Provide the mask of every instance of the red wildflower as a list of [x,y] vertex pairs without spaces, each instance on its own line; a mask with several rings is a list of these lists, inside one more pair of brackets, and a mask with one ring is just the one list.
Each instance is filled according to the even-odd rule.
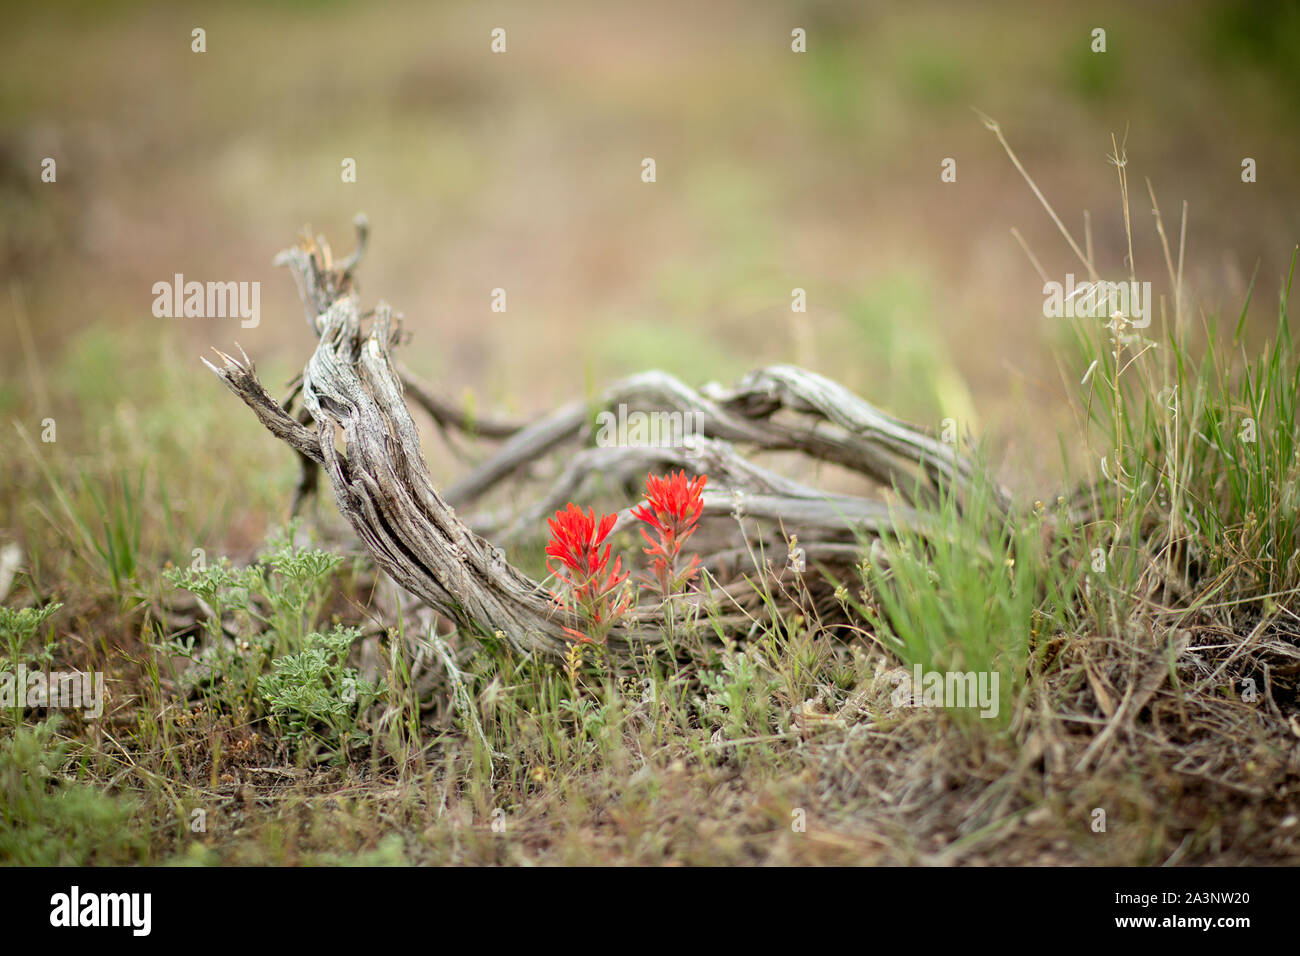
[[621,557],[610,563],[610,545],[604,543],[617,519],[613,514],[597,518],[593,509],[585,513],[570,501],[564,511],[559,511],[549,522],[552,537],[546,549],[548,567],[570,592],[569,600],[557,593],[556,599],[562,605],[582,617],[587,628],[586,634],[567,627],[566,631],[577,640],[603,643],[614,622],[630,606],[630,597],[617,593],[629,574],[621,569]]
[[649,546],[644,552],[652,558],[653,579],[665,597],[679,589],[695,575],[699,564],[698,556],[692,556],[689,566],[679,571],[678,566],[682,544],[694,531],[703,511],[702,493],[707,481],[707,475],[700,475],[688,480],[683,470],[665,477],[647,476],[645,493],[646,503],[633,510],[632,515],[658,533],[654,539],[643,527],[641,532]]

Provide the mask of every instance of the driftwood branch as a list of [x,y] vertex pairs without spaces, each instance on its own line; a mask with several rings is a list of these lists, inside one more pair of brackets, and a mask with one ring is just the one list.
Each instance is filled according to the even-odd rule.
[[[595,407],[585,402],[573,402],[514,434],[494,456],[448,489],[447,498],[461,507],[475,500],[508,477],[565,444],[587,437],[595,411],[619,408],[695,415],[703,435],[767,451],[793,451],[858,472],[886,488],[895,488],[905,501],[933,497],[941,484],[966,485],[974,467],[953,448],[881,412],[840,385],[814,373],[791,366],[776,366],[751,373],[731,390],[714,385],[696,392],[665,372],[647,372],[614,384]],[[789,422],[777,416],[783,412],[793,413]]]
[[[720,577],[757,553],[783,562],[795,537],[808,563],[848,567],[860,559],[864,543],[905,525],[924,531],[913,504],[949,486],[961,492],[975,471],[955,449],[884,413],[834,382],[801,368],[778,366],[753,372],[729,389],[715,384],[696,390],[659,371],[618,381],[596,403],[574,402],[528,425],[470,415],[392,361],[391,352],[399,340],[399,318],[382,302],[369,314],[360,311],[354,274],[366,246],[368,224],[357,218],[358,250],[335,264],[325,242],[308,237],[276,258],[292,271],[318,345],[286,401],[276,402],[259,382],[251,359],[218,353],[221,363],[206,362],[271,432],[291,446],[304,464],[293,507],[314,490],[317,468],[324,470],[340,510],[375,560],[400,586],[467,631],[501,636],[523,652],[558,655],[566,648],[565,621],[546,588],[512,566],[483,534],[507,544],[540,530],[544,517],[603,482],[621,489],[632,505],[647,471],[677,468],[710,475],[699,541],[705,568]],[[470,437],[502,441],[501,447],[443,494],[435,488],[421,452],[420,434],[404,399],[408,392],[439,427]],[[592,445],[595,411],[618,408],[688,414],[699,429],[666,446]],[[896,501],[829,493],[752,463],[736,449],[791,452],[844,467],[895,493]],[[456,512],[565,446],[577,446],[568,464],[536,501],[504,519],[482,511],[463,521]],[[659,607],[638,606],[609,638],[616,652],[654,638]],[[633,523],[625,507],[616,530]],[[290,410],[296,397],[303,403],[297,415]]]

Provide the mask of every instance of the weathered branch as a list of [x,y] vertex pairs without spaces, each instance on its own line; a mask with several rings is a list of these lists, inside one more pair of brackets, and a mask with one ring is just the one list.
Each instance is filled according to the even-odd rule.
[[[879,411],[832,381],[802,369],[782,365],[752,373],[730,390],[714,385],[698,391],[659,371],[624,379],[608,390],[596,407],[689,413],[703,427],[674,446],[587,448],[576,453],[547,493],[508,522],[480,514],[465,523],[451,505],[475,501],[510,476],[568,443],[589,440],[594,409],[585,402],[572,403],[528,426],[467,416],[392,362],[391,349],[398,343],[398,320],[383,302],[367,315],[360,313],[353,276],[365,245],[367,225],[358,217],[358,251],[335,265],[324,242],[308,237],[276,258],[292,270],[318,342],[297,386],[282,406],[259,383],[251,360],[219,353],[224,364],[207,363],[270,431],[290,445],[304,461],[294,507],[313,486],[316,465],[324,469],[342,513],[381,568],[399,585],[466,630],[502,636],[521,651],[560,655],[566,646],[564,619],[545,588],[510,565],[473,527],[509,541],[521,536],[599,477],[618,479],[631,503],[647,470],[679,468],[710,475],[700,538],[707,568],[715,570],[755,552],[784,555],[796,535],[810,562],[855,563],[863,541],[905,526],[920,527],[920,517],[905,503],[945,485],[963,488],[975,471],[954,449]],[[442,496],[433,485],[404,393],[409,390],[440,427],[505,441],[499,450]],[[758,450],[790,451],[845,466],[897,491],[904,504],[822,491],[758,466],[736,452],[735,444]],[[626,649],[652,635],[659,608],[638,606],[609,638],[614,650]],[[286,407],[300,391],[305,417],[298,419]],[[625,507],[615,530],[633,522]]]
[[[933,497],[940,484],[966,485],[973,473],[973,466],[952,448],[881,412],[841,386],[817,374],[789,366],[776,366],[747,375],[733,390],[714,386],[697,392],[663,371],[646,372],[614,384],[594,407],[584,402],[572,402],[515,434],[494,455],[449,489],[446,497],[460,507],[473,502],[513,474],[570,441],[578,440],[598,410],[613,410],[621,406],[645,412],[656,411],[697,416],[702,435],[767,451],[794,451],[859,472],[885,488],[895,488],[906,501]],[[778,421],[775,414],[784,410],[797,414],[795,421]]]

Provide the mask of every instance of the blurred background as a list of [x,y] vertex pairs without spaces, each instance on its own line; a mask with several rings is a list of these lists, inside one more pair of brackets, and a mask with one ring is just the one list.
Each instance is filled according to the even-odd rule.
[[[450,394],[503,413],[536,414],[637,369],[662,367],[694,383],[731,380],[761,364],[794,361],[842,381],[885,409],[934,428],[947,416],[989,438],[1005,482],[1027,491],[1050,483],[1070,386],[1053,352],[1062,332],[1043,316],[1042,281],[1009,230],[1015,227],[1053,280],[1084,271],[973,106],[991,115],[1079,242],[1089,210],[1098,265],[1113,279],[1126,276],[1126,240],[1111,135],[1126,143],[1137,271],[1161,297],[1171,292],[1145,182],[1149,177],[1176,249],[1181,202],[1188,201],[1185,277],[1190,314],[1237,316],[1258,266],[1251,327],[1268,331],[1300,227],[1300,13],[1295,5],[1256,3],[997,3],[743,2],[561,3],[75,3],[12,5],[0,43],[0,412],[0,530],[12,530],[43,477],[32,450],[47,416],[56,418],[60,460],[94,473],[143,468],[159,508],[189,510],[199,533],[259,536],[268,513],[282,513],[295,474],[292,458],[197,360],[210,347],[244,346],[277,396],[314,347],[290,276],[270,261],[308,223],[342,254],[352,249],[352,216],[364,210],[374,230],[360,278],[364,305],[383,297],[407,318],[405,363]],[[179,272],[188,280],[261,282],[261,325],[244,330],[237,319],[155,318],[152,285]],[[444,483],[464,468],[429,449],[431,470]],[[57,182],[41,182],[42,158],[56,158]],[[1256,160],[1258,182],[1242,183],[1242,158]],[[791,312],[793,288],[806,290],[807,313]],[[506,30],[506,53],[491,52],[491,30]],[[805,29],[807,53],[791,52],[793,29]],[[341,181],[343,159],[356,159],[356,183]],[[945,158],[956,160],[957,182],[940,181]],[[149,463],[185,462],[165,480]],[[656,182],[642,182],[643,158],[656,160]],[[495,288],[507,290],[507,311],[491,311]],[[191,51],[193,29],[205,30],[206,53]],[[1105,53],[1091,51],[1096,27],[1106,30]]]

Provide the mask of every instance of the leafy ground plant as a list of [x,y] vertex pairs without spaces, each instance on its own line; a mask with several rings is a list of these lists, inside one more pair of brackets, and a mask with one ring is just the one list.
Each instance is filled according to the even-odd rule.
[[[64,605],[56,603],[37,607],[15,608],[0,605],[0,639],[5,655],[0,667],[11,670],[21,663],[48,664],[53,658],[53,650],[56,639],[51,628],[46,628],[47,621]],[[38,644],[33,644],[33,639],[44,630],[44,636]]]
[[[49,620],[63,605],[56,603],[37,607],[15,608],[0,605],[0,643],[4,650],[4,658],[0,662],[0,675],[13,674],[22,665],[48,666],[53,660],[56,638],[52,628],[46,625]],[[8,709],[8,715],[15,727],[21,724],[25,703],[15,695],[12,707]],[[39,641],[33,640],[43,632]]]
[[312,752],[322,747],[335,754],[337,760],[344,761],[350,751],[369,742],[369,735],[358,728],[358,716],[377,698],[376,688],[358,677],[356,670],[347,666],[348,655],[360,635],[359,629],[339,626],[327,634],[313,632],[305,637],[303,651],[273,660],[271,672],[257,679],[258,693],[269,703],[271,723],[300,749]]
[[318,549],[293,544],[293,526],[272,536],[260,562],[239,570],[224,557],[211,565],[163,572],[166,581],[195,595],[205,615],[202,624],[206,647],[199,648],[194,638],[164,641],[164,648],[189,664],[179,676],[181,686],[202,693],[210,709],[246,720],[268,719],[296,753],[309,759],[323,752],[336,760],[370,739],[357,722],[377,697],[374,686],[360,678],[345,662],[361,631],[338,624],[325,634],[315,629],[325,596],[343,558]]

